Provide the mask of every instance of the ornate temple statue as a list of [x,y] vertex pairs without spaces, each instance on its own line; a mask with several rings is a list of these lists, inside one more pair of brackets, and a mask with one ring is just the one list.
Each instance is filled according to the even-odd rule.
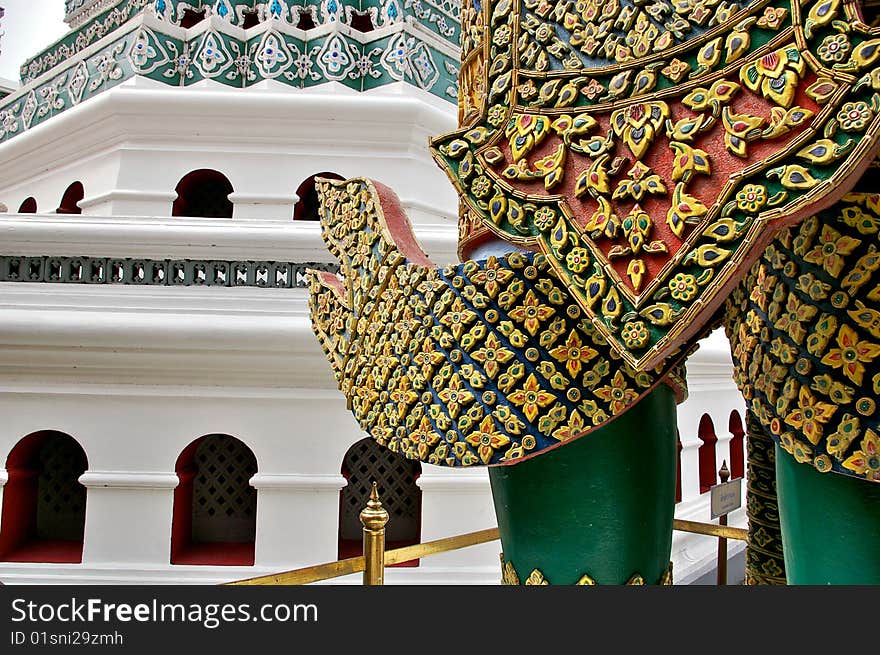
[[880,384],[878,244],[880,195],[855,187],[877,154],[880,117],[880,31],[868,25],[856,1],[624,0],[472,0],[463,9],[460,129],[431,141],[432,152],[460,194],[459,266],[435,267],[421,251],[392,190],[365,179],[321,183],[323,234],[341,265],[342,277],[314,272],[311,282],[313,325],[357,421],[377,442],[408,457],[443,466],[488,465],[501,536],[504,582],[534,584],[668,584],[676,469],[676,406],[686,395],[683,364],[699,338],[723,322],[732,343],[738,383],[750,406],[750,456],[779,468],[764,479],[768,499],[779,490],[780,534],[751,535],[767,553],[750,561],[753,582],[880,582],[880,442],[876,401]]

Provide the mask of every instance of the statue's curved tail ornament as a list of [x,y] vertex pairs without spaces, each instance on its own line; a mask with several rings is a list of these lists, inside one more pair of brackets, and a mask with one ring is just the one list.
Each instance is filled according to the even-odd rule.
[[317,180],[321,201],[323,238],[341,264],[341,278],[326,272],[310,271],[310,301],[314,328],[350,408],[361,427],[383,445],[407,457],[439,465],[456,466],[505,464],[530,457],[578,438],[618,416],[664,380],[684,399],[683,376],[669,374],[684,357],[684,352],[652,371],[636,371],[606,346],[540,254],[515,252],[502,257],[441,267],[433,266],[416,241],[395,194],[385,186],[363,178],[345,181]]

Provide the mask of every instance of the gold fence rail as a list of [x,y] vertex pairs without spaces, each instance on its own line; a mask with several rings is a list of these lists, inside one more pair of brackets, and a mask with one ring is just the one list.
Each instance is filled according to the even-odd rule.
[[[440,539],[386,551],[384,549],[384,531],[389,517],[379,501],[375,483],[373,483],[370,499],[361,515],[361,520],[364,525],[364,552],[368,555],[350,558],[289,571],[230,582],[226,585],[303,585],[360,572],[364,573],[363,585],[380,585],[384,583],[383,575],[384,567],[395,564],[498,540],[500,536],[497,527]],[[726,539],[748,541],[748,531],[743,528],[684,520],[673,519],[673,530],[718,537],[720,541]]]

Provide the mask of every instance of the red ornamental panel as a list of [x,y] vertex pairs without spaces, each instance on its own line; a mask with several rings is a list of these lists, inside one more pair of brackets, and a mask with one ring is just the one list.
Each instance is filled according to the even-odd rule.
[[880,119],[880,31],[862,22],[855,4],[834,0],[799,2],[727,2],[707,7],[707,3],[551,2],[544,0],[498,0],[467,7],[463,19],[468,27],[462,61],[462,128],[432,141],[434,155],[461,195],[462,253],[488,235],[543,253],[595,327],[622,358],[639,371],[652,368],[697,334],[779,227],[796,223],[840,197],[857,179],[877,150]]

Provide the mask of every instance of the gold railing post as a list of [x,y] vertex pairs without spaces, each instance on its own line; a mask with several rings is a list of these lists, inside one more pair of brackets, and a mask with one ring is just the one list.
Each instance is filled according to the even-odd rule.
[[366,506],[359,515],[363,528],[363,552],[365,560],[363,579],[363,585],[384,585],[385,528],[390,516],[379,500],[377,485],[374,480],[369,499]]
[[[718,542],[717,582],[717,584],[722,586],[727,584],[727,538],[720,536]],[[719,471],[719,477],[722,484],[728,481],[730,474],[726,464],[726,460],[723,460],[722,466]],[[727,515],[726,513],[719,516],[719,526],[727,526]]]

